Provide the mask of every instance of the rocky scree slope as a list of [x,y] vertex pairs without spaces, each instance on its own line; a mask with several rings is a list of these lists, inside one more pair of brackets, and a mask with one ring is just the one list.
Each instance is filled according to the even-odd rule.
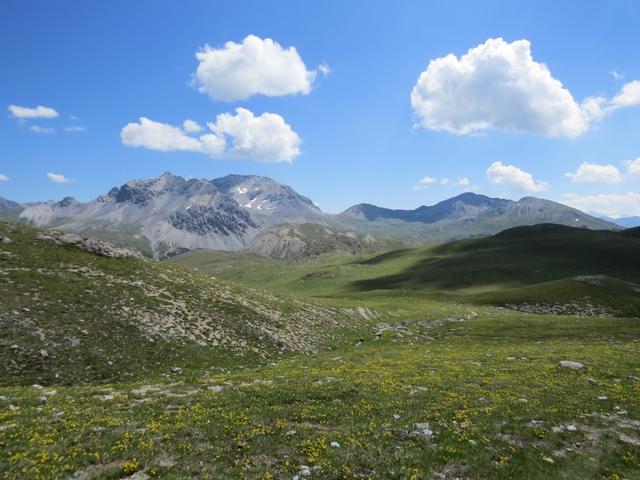
[[314,258],[326,254],[344,254],[353,255],[371,252],[381,248],[384,244],[378,241],[370,234],[359,234],[355,232],[343,231],[325,226],[314,224],[282,224],[271,228],[255,237],[245,249],[245,251],[264,257],[276,258],[291,261]]
[[0,221],[0,348],[0,384],[66,383],[137,378],[156,372],[169,372],[171,367],[190,368],[204,365],[249,364],[279,357],[288,352],[310,353],[336,341],[344,330],[352,327],[353,312],[313,304],[232,285],[179,267],[134,257],[110,258],[87,252],[76,246],[52,241],[33,227]]
[[[69,232],[80,233],[136,247],[149,256],[160,257],[177,249],[196,249],[239,250],[264,229],[283,222],[297,223],[306,221],[325,222],[325,215],[308,199],[296,193],[293,189],[265,177],[232,175],[215,180],[193,179],[188,180],[166,172],[158,178],[146,180],[133,180],[85,204],[69,197],[57,202],[53,201],[24,205],[18,216],[19,220],[37,226],[55,227]],[[11,211],[15,217],[15,205]]]

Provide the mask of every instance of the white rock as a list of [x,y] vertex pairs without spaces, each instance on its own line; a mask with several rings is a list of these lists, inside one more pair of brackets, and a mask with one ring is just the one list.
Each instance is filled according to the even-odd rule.
[[583,364],[578,362],[566,360],[563,360],[559,362],[560,367],[573,369],[578,370],[584,368]]
[[340,444],[336,441],[332,441],[330,444],[331,447],[334,448],[339,448],[340,446]]

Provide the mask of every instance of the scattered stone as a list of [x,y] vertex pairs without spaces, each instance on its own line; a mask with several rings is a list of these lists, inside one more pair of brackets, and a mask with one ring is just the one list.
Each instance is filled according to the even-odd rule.
[[287,437],[292,437],[296,435],[296,430],[290,430],[285,433],[286,438]]
[[0,235],[0,243],[6,244],[10,244],[14,242],[10,239],[10,238],[6,236]]
[[332,441],[330,444],[331,447],[334,448],[339,448],[340,446],[339,442],[335,441]]
[[411,432],[411,436],[420,436],[428,440],[432,438],[434,434],[430,427],[430,423],[414,423],[412,427],[413,431]]
[[636,446],[640,446],[640,440],[636,438],[620,432],[619,437],[620,441],[624,443]]
[[568,431],[571,432],[575,432],[577,431],[577,427],[574,425],[568,425],[564,428]]
[[394,414],[393,417],[394,420],[398,420],[400,419],[400,415],[396,414]]
[[528,303],[513,304],[509,303],[505,304],[504,308],[525,313],[540,315],[570,315],[584,317],[595,317],[604,318],[613,316],[615,313],[603,306],[590,303],[589,298],[585,297],[584,299],[569,302],[564,304]]
[[572,369],[577,370],[584,368],[584,366],[582,363],[573,361],[565,360],[563,360],[559,362],[560,367]]
[[171,370],[172,373],[176,374],[180,374],[182,372],[182,368],[178,367],[172,367]]
[[142,258],[142,254],[136,250],[129,248],[123,248],[115,247],[110,243],[105,241],[70,233],[65,233],[54,230],[47,230],[38,233],[36,238],[40,240],[51,241],[58,244],[70,244],[88,252],[101,256],[114,258],[131,257]]
[[306,477],[311,475],[311,471],[309,467],[305,465],[301,465],[300,467],[299,474],[301,477]]
[[606,396],[599,396],[596,398],[600,401],[604,401],[608,400],[608,397]]

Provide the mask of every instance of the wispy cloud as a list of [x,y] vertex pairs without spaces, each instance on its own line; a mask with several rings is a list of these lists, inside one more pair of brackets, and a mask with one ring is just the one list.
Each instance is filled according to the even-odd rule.
[[419,180],[417,184],[412,187],[414,191],[421,190],[427,188],[427,186],[438,183],[441,185],[444,185],[456,187],[466,187],[470,185],[470,180],[466,177],[462,177],[456,180],[451,180],[446,177],[439,179],[435,177],[425,176]]
[[616,80],[620,80],[624,78],[624,74],[619,72],[617,69],[614,69],[609,72],[612,77]]
[[73,183],[76,182],[72,179],[66,177],[62,174],[54,173],[47,173],[47,178],[48,176],[49,180],[55,183],[66,184]]
[[55,132],[56,131],[52,128],[48,127],[43,127],[36,125],[31,125],[30,127],[29,125],[29,130],[34,133],[41,134],[54,134]]

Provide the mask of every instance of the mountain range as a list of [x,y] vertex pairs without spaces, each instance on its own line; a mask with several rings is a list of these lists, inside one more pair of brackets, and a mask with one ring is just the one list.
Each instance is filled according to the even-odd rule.
[[[295,225],[310,224],[326,227],[322,234],[335,236],[339,240],[322,245],[345,245],[345,240],[371,245],[380,240],[393,240],[408,244],[445,241],[492,234],[510,227],[547,222],[596,229],[621,229],[618,225],[552,201],[527,196],[517,201],[489,197],[473,193],[464,193],[431,206],[421,206],[413,210],[394,210],[367,204],[354,205],[338,215],[325,214],[310,199],[299,194],[291,188],[267,177],[231,175],[211,180],[201,179],[185,179],[168,172],[157,178],[130,181],[89,202],[81,202],[71,197],[55,201],[20,204],[0,197],[0,216],[41,227],[54,228],[104,239],[120,245],[134,246],[147,256],[162,257],[194,249],[227,250],[248,250],[265,256],[277,252],[278,257],[289,258],[288,246],[300,253],[315,240],[307,237],[320,230],[312,228],[281,228],[283,224]],[[350,250],[358,251],[365,247],[349,245]],[[316,244],[306,250],[321,251]]]

